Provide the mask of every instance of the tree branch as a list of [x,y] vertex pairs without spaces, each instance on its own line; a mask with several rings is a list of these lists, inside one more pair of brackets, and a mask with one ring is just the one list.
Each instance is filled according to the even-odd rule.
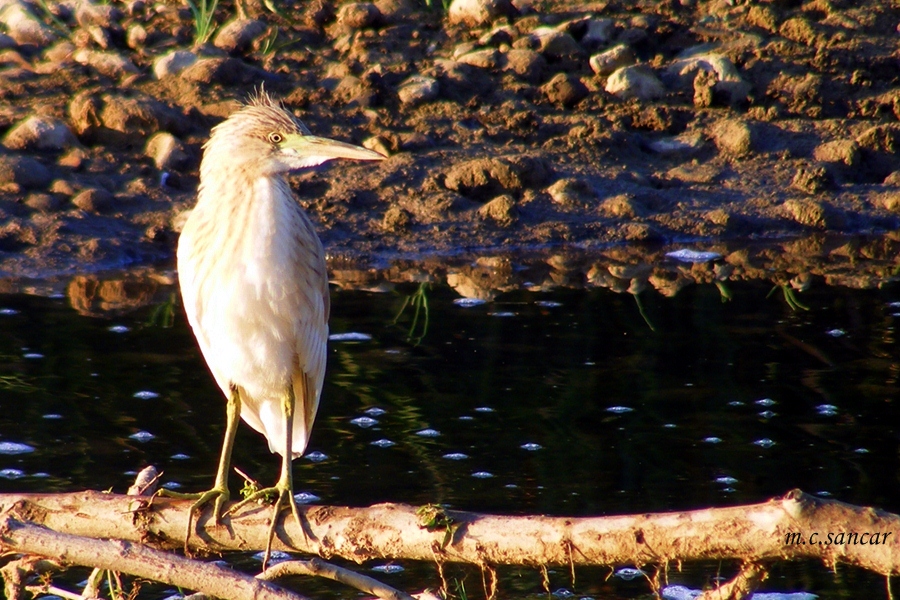
[[267,569],[256,577],[262,580],[269,581],[292,575],[310,575],[328,578],[385,600],[417,600],[410,595],[382,583],[375,579],[324,561],[317,558],[301,561],[285,561]]

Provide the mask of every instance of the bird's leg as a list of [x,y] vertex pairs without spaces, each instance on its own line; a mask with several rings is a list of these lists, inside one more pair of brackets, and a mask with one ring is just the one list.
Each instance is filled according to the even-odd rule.
[[228,513],[232,513],[248,503],[275,495],[275,501],[262,565],[262,569],[265,570],[271,554],[271,549],[280,512],[287,506],[290,506],[291,511],[302,531],[303,527],[298,508],[293,493],[292,468],[292,441],[295,398],[292,385],[288,385],[286,392],[283,397],[282,410],[286,427],[285,446],[283,453],[281,475],[274,487],[259,490],[229,509]]
[[228,486],[228,475],[235,436],[240,419],[241,405],[240,393],[237,387],[232,385],[226,406],[226,431],[216,476],[213,488],[204,492],[196,494],[183,494],[162,490],[160,494],[172,497],[195,500],[189,511],[185,540],[185,552],[188,553],[188,542],[193,529],[193,514],[214,499],[214,520],[217,525],[221,520],[223,504],[228,501],[230,497]]

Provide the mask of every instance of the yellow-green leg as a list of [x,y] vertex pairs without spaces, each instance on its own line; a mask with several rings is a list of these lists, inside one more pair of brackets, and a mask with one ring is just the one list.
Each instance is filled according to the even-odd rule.
[[228,477],[233,447],[237,428],[240,420],[241,406],[240,392],[236,386],[232,386],[226,405],[226,431],[215,480],[213,488],[204,492],[196,494],[184,494],[163,490],[161,494],[170,497],[186,499],[195,499],[189,512],[185,537],[185,552],[188,553],[188,542],[193,530],[193,518],[194,512],[200,509],[214,499],[214,518],[216,525],[220,522],[223,507],[230,497],[228,486]]
[[295,399],[293,388],[290,384],[282,400],[282,410],[286,426],[285,445],[282,454],[282,467],[279,479],[275,486],[257,491],[247,498],[231,508],[228,512],[234,512],[246,504],[264,498],[275,496],[274,506],[262,565],[264,571],[270,558],[272,544],[280,512],[288,505],[302,531],[302,523],[299,516],[299,511],[293,493],[292,468],[292,440]]

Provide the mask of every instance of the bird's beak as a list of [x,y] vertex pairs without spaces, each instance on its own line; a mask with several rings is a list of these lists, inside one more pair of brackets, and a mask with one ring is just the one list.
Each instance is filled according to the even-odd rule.
[[311,135],[289,134],[279,146],[282,152],[302,160],[310,166],[323,163],[330,160],[339,158],[361,160],[382,160],[386,158],[384,155],[362,147],[326,138]]

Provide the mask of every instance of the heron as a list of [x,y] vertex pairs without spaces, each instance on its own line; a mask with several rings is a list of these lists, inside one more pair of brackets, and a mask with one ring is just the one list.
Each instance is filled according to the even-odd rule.
[[381,160],[386,157],[366,148],[316,136],[281,104],[261,89],[247,103],[214,128],[203,150],[197,201],[182,230],[177,249],[177,266],[181,293],[187,318],[212,376],[226,397],[226,430],[213,487],[203,493],[186,495],[194,500],[189,513],[185,543],[187,549],[194,514],[212,501],[214,522],[219,523],[225,503],[229,500],[228,476],[235,436],[240,418],[267,438],[270,451],[281,455],[281,474],[274,486],[260,490],[229,510],[262,498],[275,498],[263,563],[267,563],[280,511],[288,506],[303,531],[293,490],[292,461],[305,452],[318,407],[325,373],[330,303],[324,248],[310,220],[297,201],[285,177],[291,171],[317,166],[333,159]]

